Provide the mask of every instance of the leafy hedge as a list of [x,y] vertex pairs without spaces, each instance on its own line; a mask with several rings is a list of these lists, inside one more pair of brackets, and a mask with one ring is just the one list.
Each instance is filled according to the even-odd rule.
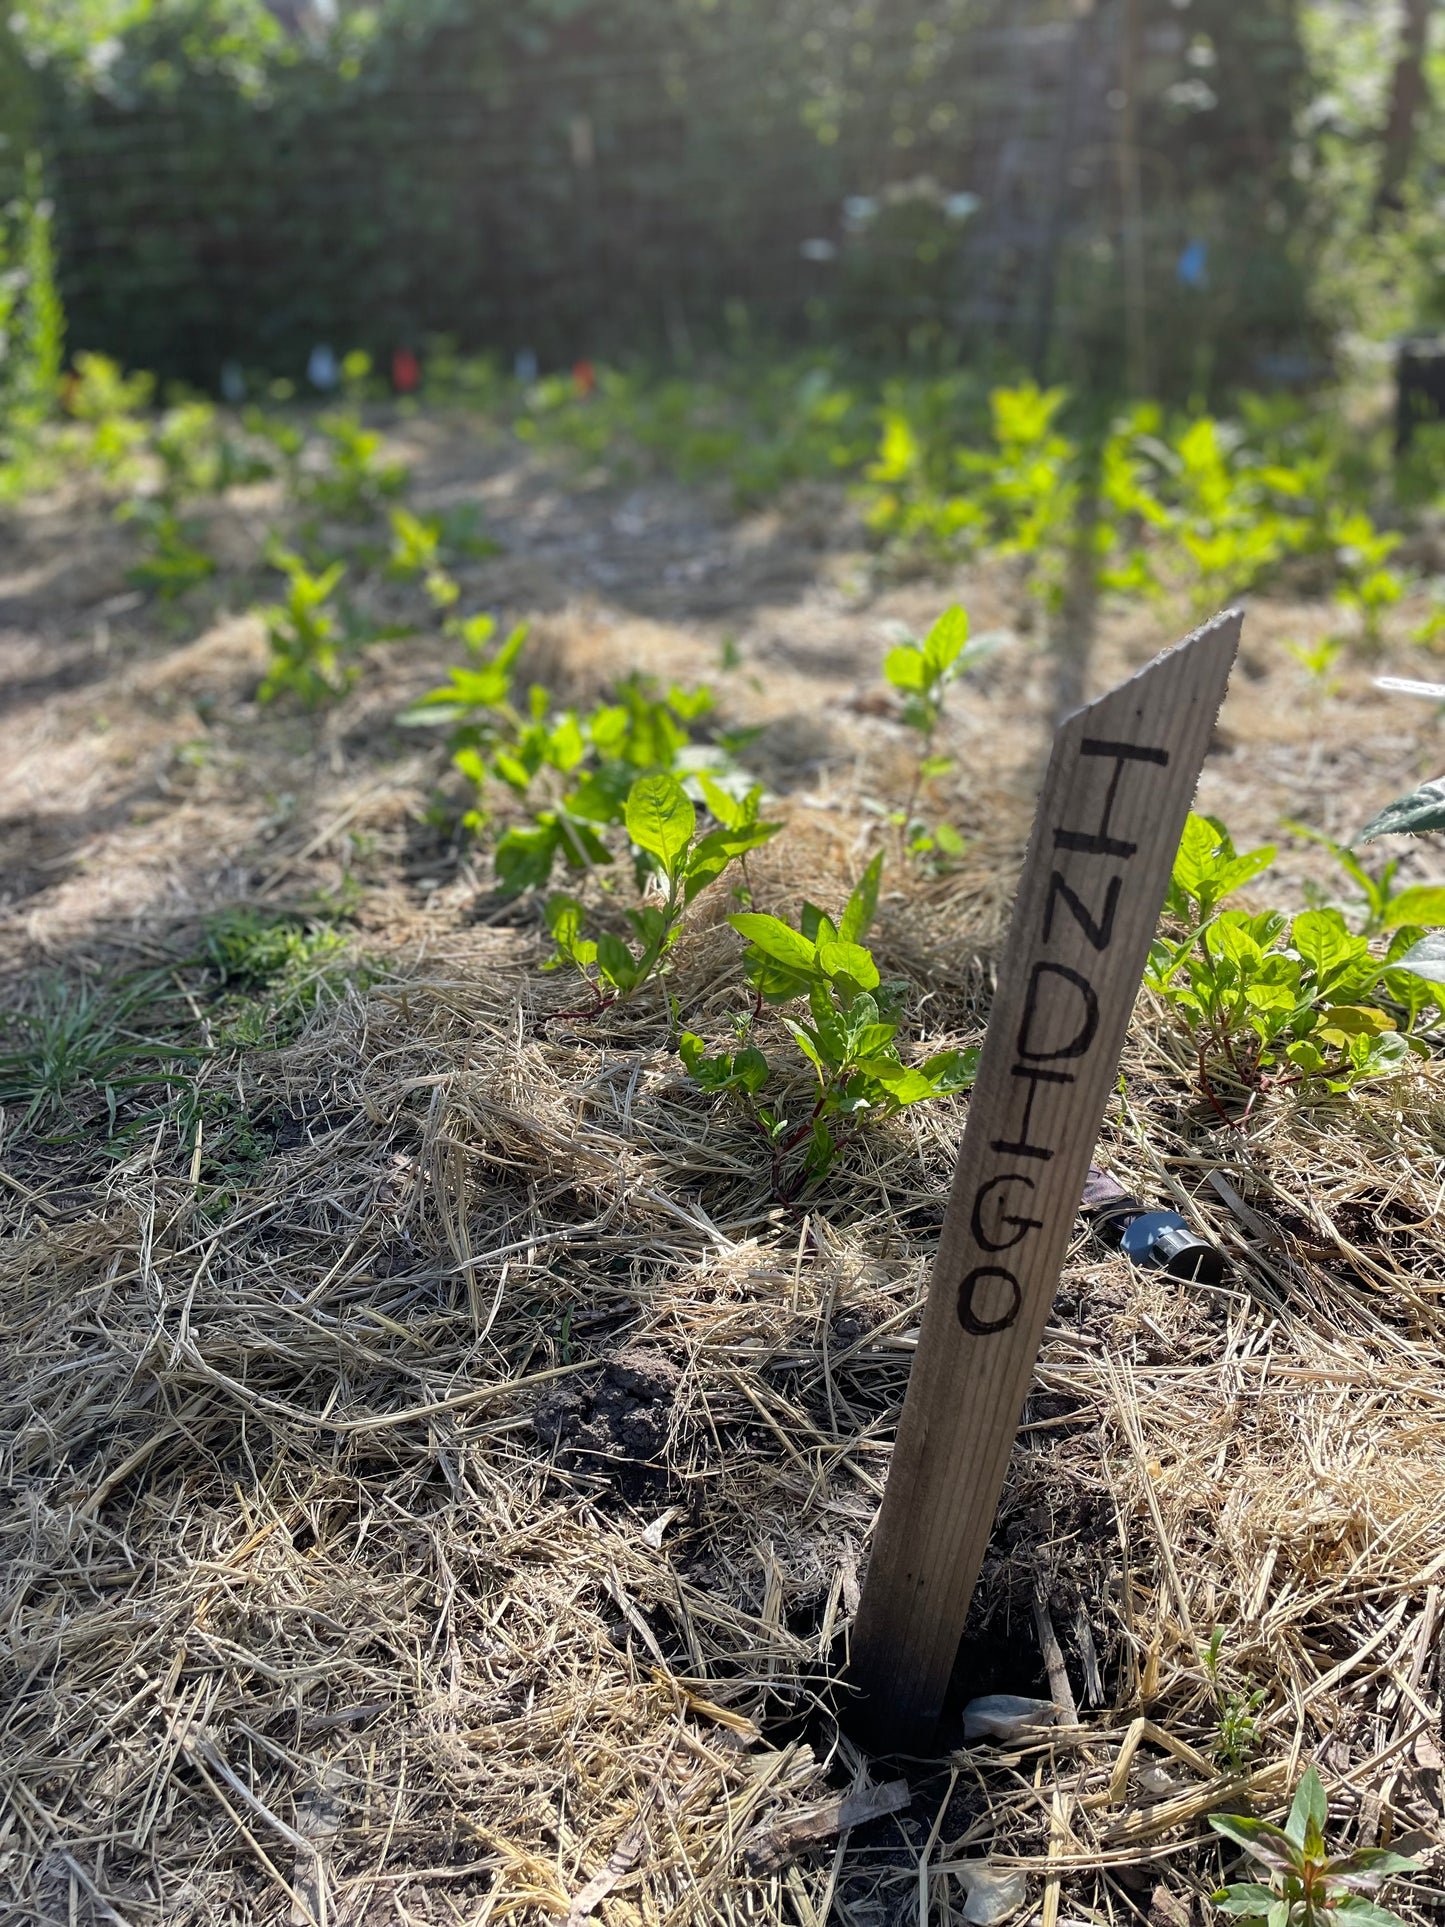
[[[649,0],[394,0],[350,10],[323,43],[285,33],[257,0],[24,0],[16,20],[38,72],[72,346],[213,385],[225,359],[295,374],[317,341],[387,353],[435,334],[556,363],[666,344],[681,352],[735,336],[744,316],[778,333],[828,332],[880,353],[972,354],[986,337],[1017,354],[1045,337],[1028,317],[1057,305],[1055,368],[1076,380],[1108,371],[1121,337],[1106,86],[1111,69],[1106,20],[1083,83],[1073,73],[1075,10],[1045,0]],[[1177,151],[1169,178],[1195,183],[1222,234],[1217,263],[1259,224],[1236,221],[1203,160],[1218,120],[1231,166],[1245,159],[1251,209],[1289,172],[1266,130],[1288,127],[1300,71],[1288,0],[1264,0],[1236,30],[1223,0],[1200,0],[1190,12],[1233,50],[1215,117],[1164,109],[1147,120],[1150,140]],[[1166,354],[1176,353],[1174,258],[1190,221],[1178,197],[1151,208],[1152,301]],[[1273,232],[1266,238],[1275,333],[1300,327],[1299,273]],[[1215,269],[1210,327],[1244,356],[1235,295],[1260,285],[1257,272]],[[1147,78],[1156,97],[1186,57],[1182,44]],[[1182,386],[1211,373],[1189,347]],[[1043,265],[1060,256],[1056,301]],[[1178,21],[1165,0],[1145,12]]]

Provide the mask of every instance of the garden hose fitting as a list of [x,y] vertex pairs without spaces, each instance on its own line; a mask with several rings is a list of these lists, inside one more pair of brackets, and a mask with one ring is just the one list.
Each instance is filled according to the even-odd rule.
[[1173,1278],[1210,1285],[1221,1285],[1228,1272],[1222,1252],[1190,1230],[1184,1218],[1175,1212],[1152,1210],[1097,1167],[1090,1166],[1080,1206],[1098,1236],[1109,1246],[1122,1249],[1134,1264],[1145,1269],[1158,1269]]

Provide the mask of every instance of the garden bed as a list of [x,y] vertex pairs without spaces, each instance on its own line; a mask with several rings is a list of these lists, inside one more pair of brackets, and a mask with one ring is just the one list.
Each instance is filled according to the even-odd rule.
[[[134,541],[78,483],[9,514],[0,559],[7,1041],[42,1095],[5,1108],[0,1376],[5,1604],[0,1886],[18,1919],[532,1921],[870,1923],[965,1918],[965,1861],[1024,1877],[1019,1920],[1203,1922],[1225,1861],[1204,1814],[1231,1797],[1273,1814],[1308,1761],[1319,1763],[1343,1840],[1438,1839],[1445,1431],[1440,1061],[1330,1097],[1278,1093],[1222,1124],[1158,1002],[1141,1000],[1099,1157],[1130,1190],[1181,1210],[1230,1256],[1222,1290],[1141,1274],[1078,1229],[1021,1428],[939,1759],[868,1760],[848,1737],[843,1662],[966,1098],[946,1095],[857,1136],[818,1183],[782,1187],[747,1111],[686,1078],[660,994],[577,1017],[577,985],[538,969],[551,948],[534,901],[498,897],[487,858],[433,804],[446,756],[395,720],[457,657],[439,631],[366,645],[354,687],[321,711],[260,704],[265,531],[280,513],[272,484],[249,483],[207,511],[218,576],[172,605],[127,585]],[[1156,610],[1107,603],[1091,635],[1023,631],[1011,565],[982,562],[941,582],[881,576],[841,493],[811,487],[751,516],[667,482],[589,480],[457,417],[422,413],[395,430],[422,511],[475,504],[500,550],[456,565],[466,604],[531,624],[523,665],[567,701],[589,702],[634,667],[714,694],[785,832],[750,859],[756,906],[794,920],[804,895],[836,914],[877,848],[887,853],[873,948],[886,975],[908,980],[910,1046],[976,1045],[1059,691],[1101,688],[1175,638]],[[1372,671],[1422,672],[1404,620],[1327,695],[1285,649],[1330,627],[1325,603],[1257,598],[1200,795],[1245,848],[1293,817],[1340,837],[1439,765],[1433,709],[1373,689]],[[879,672],[891,621],[920,632],[953,600],[1000,645],[951,697],[939,801],[966,847],[947,863],[905,858],[886,813],[909,783],[910,741]],[[746,993],[723,885],[685,924],[668,986],[691,1024],[715,1037]],[[979,1691],[1050,1692],[1039,1612],[1059,1640],[1077,1717],[1028,1744],[962,1743],[957,1707]],[[768,1842],[795,1815],[901,1773],[910,1805],[776,1863]],[[1335,889],[1328,855],[1297,838],[1269,875],[1274,901]],[[1425,1921],[1440,1862],[1391,1903]],[[405,594],[378,576],[365,592],[381,625]],[[1409,846],[1405,879],[1429,876],[1429,851]]]

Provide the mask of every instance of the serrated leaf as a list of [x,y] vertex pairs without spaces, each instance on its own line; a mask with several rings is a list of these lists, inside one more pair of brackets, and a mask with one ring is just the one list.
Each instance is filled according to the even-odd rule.
[[1418,834],[1445,829],[1445,775],[1426,783],[1388,805],[1366,824],[1357,840],[1367,841],[1389,834]]
[[666,773],[638,778],[628,792],[623,820],[633,844],[658,858],[668,875],[674,875],[678,858],[691,842],[696,826],[696,814],[692,803],[677,780]]

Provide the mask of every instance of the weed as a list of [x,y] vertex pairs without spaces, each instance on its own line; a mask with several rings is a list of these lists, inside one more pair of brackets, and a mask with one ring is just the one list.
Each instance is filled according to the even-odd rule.
[[197,1051],[147,1034],[137,1027],[142,1014],[151,1015],[162,983],[152,975],[112,989],[58,976],[40,983],[28,1009],[0,1014],[0,1106],[21,1106],[15,1127],[22,1132],[75,1114],[82,1098],[102,1095],[113,1135],[120,1094],[156,1084],[168,1087],[182,1081]]
[[203,956],[231,997],[222,1010],[222,1028],[226,1042],[254,1047],[293,1031],[324,995],[334,992],[347,968],[344,937],[327,923],[263,910],[251,905],[238,905],[208,918],[203,928]]
[[59,394],[64,342],[64,316],[56,286],[50,203],[44,197],[38,157],[31,156],[27,162],[25,194],[12,210],[13,226],[9,233],[0,232],[0,417],[4,430],[0,453],[8,470],[6,488],[22,486],[36,459],[39,430],[54,412]]
[[1260,1864],[1266,1880],[1234,1883],[1213,1894],[1214,1903],[1226,1914],[1242,1919],[1248,1927],[1327,1927],[1327,1923],[1353,1923],[1353,1927],[1406,1927],[1398,1916],[1369,1899],[1393,1876],[1417,1871],[1417,1862],[1385,1849],[1363,1849],[1334,1858],[1327,1853],[1324,1836],[1329,1806],[1317,1771],[1312,1765],[1299,1782],[1285,1826],[1281,1828],[1256,1818],[1229,1814],[1209,1814],[1209,1825]]
[[1221,1657],[1225,1628],[1216,1625],[1201,1658],[1214,1698],[1217,1721],[1213,1753],[1221,1768],[1230,1773],[1245,1772],[1261,1746],[1260,1712],[1266,1697],[1264,1688],[1254,1688],[1242,1693],[1224,1683]]

